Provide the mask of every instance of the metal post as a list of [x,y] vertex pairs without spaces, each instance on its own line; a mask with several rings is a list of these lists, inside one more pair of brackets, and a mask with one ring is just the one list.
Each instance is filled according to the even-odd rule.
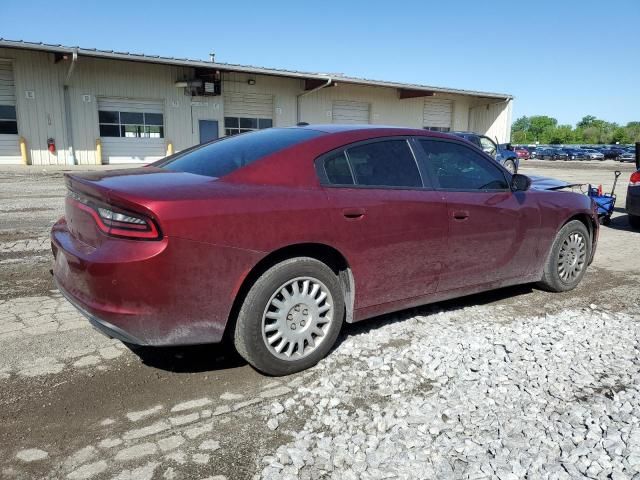
[[639,170],[640,170],[640,142],[636,142],[635,147],[635,161],[636,169]]

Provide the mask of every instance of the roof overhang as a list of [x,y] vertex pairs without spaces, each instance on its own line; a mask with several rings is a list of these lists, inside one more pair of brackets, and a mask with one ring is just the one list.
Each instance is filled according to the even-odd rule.
[[[441,94],[462,95],[507,101],[514,98],[508,94],[446,88],[396,82],[375,80],[337,75],[297,71],[224,63],[182,58],[165,57],[126,52],[111,51],[22,41],[10,40],[0,38],[0,47],[40,51],[54,53],[58,61],[63,58],[65,54],[71,54],[75,51],[80,56],[116,60],[140,62],[217,70],[221,71],[273,76],[313,81],[326,82],[330,77],[338,84],[347,84],[398,89],[400,98],[411,98]],[[310,84],[305,83],[305,89]]]

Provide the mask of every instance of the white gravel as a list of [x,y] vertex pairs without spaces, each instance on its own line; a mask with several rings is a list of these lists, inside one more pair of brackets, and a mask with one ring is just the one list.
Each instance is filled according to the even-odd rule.
[[259,477],[268,479],[321,478],[349,479],[480,478],[516,479],[525,478],[640,478],[640,360],[638,340],[640,335],[637,310],[633,314],[601,312],[594,305],[587,309],[566,311],[544,317],[496,320],[495,307],[491,316],[487,315],[489,307],[471,307],[388,324],[349,337],[316,370],[324,371],[317,380],[301,388],[282,405],[274,402],[263,409],[268,427],[290,432],[292,440],[261,460]]

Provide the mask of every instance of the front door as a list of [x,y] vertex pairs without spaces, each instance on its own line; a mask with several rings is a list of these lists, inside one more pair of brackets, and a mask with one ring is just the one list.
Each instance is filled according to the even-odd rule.
[[362,309],[396,301],[420,297],[435,292],[447,245],[447,226],[446,206],[440,193],[425,186],[407,139],[389,139],[357,144],[330,155],[321,162],[326,176],[324,182],[330,186],[326,190],[331,208],[332,226],[340,240],[340,246],[349,260],[355,279],[355,309]]
[[493,283],[524,276],[529,273],[532,257],[531,252],[535,251],[535,235],[529,234],[539,221],[539,211],[526,192],[512,192],[506,173],[487,157],[458,142],[425,139],[418,142],[423,148],[425,160],[434,182],[446,201],[449,227],[447,261],[441,274],[438,289],[444,291]]
[[199,142],[202,144],[219,138],[218,121],[216,120],[199,120]]

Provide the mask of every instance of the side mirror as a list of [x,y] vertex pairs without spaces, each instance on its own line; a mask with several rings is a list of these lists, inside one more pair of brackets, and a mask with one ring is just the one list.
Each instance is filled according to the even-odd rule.
[[531,185],[531,180],[528,176],[516,173],[512,175],[511,182],[511,188],[513,192],[521,191],[525,191],[529,189]]

